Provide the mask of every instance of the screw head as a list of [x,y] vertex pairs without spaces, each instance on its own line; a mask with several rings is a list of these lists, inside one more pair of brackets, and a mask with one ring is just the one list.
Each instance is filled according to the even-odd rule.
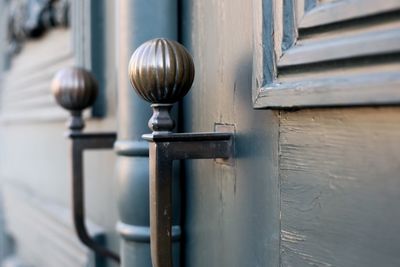
[[178,101],[186,95],[192,85],[194,77],[194,65],[192,57],[182,45],[174,41],[161,38],[157,38],[146,42],[137,48],[130,59],[129,68],[129,77],[132,85],[136,92],[145,100],[151,103],[166,104],[171,104]]
[[93,105],[98,93],[98,88],[97,83],[92,74],[88,71],[84,69],[75,67],[70,67],[59,70],[55,75],[52,81],[51,88],[53,94],[58,104],[64,108],[70,111],[81,111],[89,106]]

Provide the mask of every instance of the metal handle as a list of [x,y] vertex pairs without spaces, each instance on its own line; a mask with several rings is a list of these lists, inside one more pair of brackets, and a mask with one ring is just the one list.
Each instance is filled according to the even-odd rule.
[[83,159],[83,151],[87,149],[112,149],[116,139],[116,133],[83,133],[84,123],[82,116],[82,110],[92,105],[97,95],[97,84],[92,75],[86,70],[79,68],[67,68],[59,71],[55,76],[52,83],[52,91],[58,103],[64,108],[70,111],[71,115],[67,123],[69,130],[67,136],[70,140],[71,171],[72,175],[71,179],[72,183],[72,213],[75,230],[79,239],[84,244],[96,253],[102,256],[110,258],[120,263],[120,256],[97,243],[88,233],[85,223],[84,194]]
[[151,255],[153,267],[172,267],[172,198],[172,161],[183,159],[228,158],[233,155],[233,133],[173,133],[174,123],[170,115],[170,111],[174,102],[178,101],[186,95],[192,84],[194,77],[194,64],[191,56],[182,45],[174,41],[163,39],[154,39],[143,44],[133,53],[129,66],[129,74],[131,82],[136,92],[145,100],[152,103],[153,115],[149,121],[149,128],[154,132],[142,136],[149,142],[150,178],[150,217],[151,239]]
[[71,141],[70,147],[71,159],[72,183],[72,202],[73,220],[76,232],[81,242],[98,254],[112,259],[119,262],[120,260],[118,255],[97,243],[89,234],[86,228],[85,221],[84,196],[84,187],[83,164],[83,152],[87,149],[112,149],[116,138],[116,133],[95,133],[91,134],[71,132],[68,135]]

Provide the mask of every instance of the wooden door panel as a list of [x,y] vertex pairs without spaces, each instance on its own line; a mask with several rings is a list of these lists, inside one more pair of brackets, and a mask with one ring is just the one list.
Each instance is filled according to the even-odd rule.
[[393,267],[400,266],[400,237],[398,233],[400,214],[398,206],[400,202],[400,145],[399,141],[400,131],[399,108],[365,108],[361,109],[341,109],[309,110],[282,113],[280,128],[280,163],[281,211],[281,266],[378,266]]
[[185,132],[212,131],[216,123],[232,125],[235,129],[235,159],[233,165],[220,164],[213,160],[194,160],[185,162],[183,211],[184,215],[183,231],[184,235],[183,247],[184,261],[183,266],[198,267],[228,267],[277,266],[279,259],[279,210],[277,164],[277,121],[276,113],[268,110],[258,111],[252,109],[251,102],[252,43],[252,2],[239,0],[192,0],[183,2],[183,43],[194,57],[196,72],[193,88],[184,99],[182,112],[183,116],[183,128]]
[[[283,12],[284,19],[282,33],[277,33],[283,35],[281,47],[276,43],[278,72],[280,67],[288,67],[294,65],[307,64],[326,61],[363,56],[392,53],[400,50],[400,22],[397,16],[395,17],[386,14],[385,12],[400,10],[400,2],[395,0],[390,0],[378,5],[376,1],[370,0],[358,0],[346,1],[342,0],[323,3],[313,1],[296,0],[293,8],[284,2],[281,3],[282,11],[276,9],[276,12]],[[380,17],[368,20],[368,23],[356,21],[348,22],[345,21],[363,18],[363,17],[380,14]],[[337,26],[326,26],[333,23],[338,24]],[[347,22],[345,25],[337,23],[340,22]],[[313,8],[308,8],[311,4]],[[288,36],[289,33],[294,36]],[[309,28],[309,32],[305,31]]]
[[[332,1],[322,1],[304,0],[290,1],[276,0],[271,2],[255,1],[255,38],[253,94],[253,103],[255,108],[286,108],[314,106],[343,106],[396,104],[400,103],[400,66],[398,56],[400,49],[400,3],[394,0],[386,1],[382,4],[372,0]],[[364,68],[362,73],[356,72],[357,68]]]
[[[309,28],[323,25],[367,16],[381,14],[379,13],[389,12],[400,8],[400,2],[396,0],[389,0],[381,1],[378,6],[376,0],[335,0],[327,1],[301,0],[297,0],[298,9],[306,10],[299,19],[298,27],[301,29]],[[307,10],[307,6],[313,6]]]
[[347,32],[332,32],[318,36],[314,36],[309,38],[298,39],[293,47],[283,52],[283,53],[277,64],[278,69],[284,67],[288,67],[295,65],[309,64],[313,63],[365,56],[369,56],[393,53],[400,50],[400,21],[385,25],[379,25],[375,27],[369,27],[368,31],[361,29],[352,29]]

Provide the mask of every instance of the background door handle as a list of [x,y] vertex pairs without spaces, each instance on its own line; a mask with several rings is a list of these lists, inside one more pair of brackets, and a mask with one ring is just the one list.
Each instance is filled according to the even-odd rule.
[[142,135],[149,142],[150,178],[150,217],[151,239],[151,254],[153,267],[172,267],[172,219],[172,161],[183,159],[228,158],[233,157],[233,133],[220,133],[216,132],[202,133],[173,133],[174,123],[170,115],[170,111],[174,102],[178,101],[186,95],[192,84],[194,77],[194,66],[192,57],[183,46],[174,41],[163,39],[155,39],[142,44],[132,55],[129,66],[129,78],[136,92],[145,100],[152,103],[153,114],[148,124],[153,133]]
[[86,70],[79,68],[69,68],[58,71],[52,82],[52,91],[58,104],[70,111],[71,115],[67,123],[69,129],[66,135],[70,140],[71,171],[72,193],[72,211],[73,221],[76,233],[81,242],[98,254],[102,256],[110,258],[120,263],[120,256],[97,243],[89,234],[86,228],[85,221],[84,198],[83,156],[83,151],[87,149],[112,149],[116,138],[116,133],[112,132],[108,133],[83,133],[84,123],[82,116],[82,111],[93,104],[98,92],[97,84],[93,76]]

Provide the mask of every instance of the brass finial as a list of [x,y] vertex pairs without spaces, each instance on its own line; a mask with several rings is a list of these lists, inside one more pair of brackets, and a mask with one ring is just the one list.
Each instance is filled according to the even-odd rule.
[[155,132],[170,132],[174,127],[174,123],[170,116],[169,112],[173,104],[185,96],[190,89],[194,78],[194,65],[192,57],[182,45],[174,41],[160,38],[148,41],[138,47],[131,57],[129,65],[129,77],[132,85],[136,92],[145,100],[152,103],[153,111],[153,115],[149,122],[149,127]]
[[55,75],[52,81],[51,88],[53,94],[58,104],[70,111],[71,117],[67,123],[70,130],[81,131],[84,127],[84,122],[81,115],[83,110],[93,104],[98,94],[98,87],[96,81],[91,73],[84,69],[75,67],[69,67],[71,68],[60,69]]

